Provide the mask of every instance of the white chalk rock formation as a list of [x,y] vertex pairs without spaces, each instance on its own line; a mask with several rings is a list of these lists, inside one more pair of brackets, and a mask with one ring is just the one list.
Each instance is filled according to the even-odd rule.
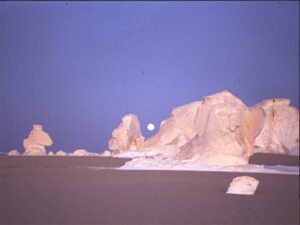
[[72,154],[74,156],[89,156],[89,153],[84,149],[79,149],[75,150]]
[[287,99],[270,99],[262,102],[254,106],[255,107],[263,108],[266,116],[262,130],[258,136],[255,140],[254,145],[254,152],[277,153],[288,154],[293,149],[299,147],[299,112],[296,108],[289,106],[291,100]]
[[192,139],[195,135],[201,131],[201,124],[199,112],[202,105],[202,101],[198,101],[200,102],[195,102],[185,105],[179,107],[174,109],[171,114],[171,117],[161,122],[159,132],[155,135],[146,141],[144,147],[149,149],[153,148],[160,148],[167,145],[175,145],[179,147],[183,146],[186,143]]
[[206,97],[201,101],[188,104],[177,108],[172,111],[171,117],[166,120],[162,121],[159,132],[151,138],[146,141],[142,149],[152,151],[155,149],[163,149],[165,156],[181,160],[185,160],[197,162],[204,165],[230,165],[247,164],[249,156],[252,155],[252,143],[262,128],[264,117],[264,113],[262,109],[258,107],[254,108],[249,108],[240,100],[227,91],[223,91],[214,95]]
[[49,151],[48,154],[48,156],[54,156],[54,152],[53,151]]
[[112,156],[112,155],[111,151],[107,150],[104,151],[104,152],[99,155],[103,157],[108,157]]
[[21,154],[17,151],[19,150],[10,150],[12,151],[8,152],[8,155],[11,156],[18,156]]
[[43,127],[40,125],[33,125],[33,129],[30,133],[27,139],[24,139],[23,144],[23,145],[25,149],[24,155],[47,155],[45,148],[45,146],[51,146],[53,143],[50,137],[47,133],[43,131]]
[[55,155],[58,156],[67,156],[67,153],[61,150],[60,150],[58,151],[57,151]]
[[233,165],[246,164],[248,163],[248,159],[252,154],[252,144],[255,138],[259,133],[262,127],[264,116],[263,110],[259,108],[249,108],[240,100],[227,91],[223,91],[214,95],[210,96],[204,98],[196,113],[197,117],[194,120],[196,124],[195,136],[181,147],[179,152],[175,158],[179,160],[187,160],[199,163],[205,165]]
[[240,176],[235,178],[234,178],[230,184],[226,193],[229,194],[250,195],[254,195],[258,186],[259,182],[258,180],[252,177],[248,176]]
[[142,135],[140,128],[140,124],[138,119],[136,115],[131,114],[124,116],[122,119],[122,123],[115,129],[114,130],[112,134],[112,139],[109,140],[109,149],[114,153],[118,153],[123,152],[129,150],[136,150],[140,148],[144,145],[144,138]]

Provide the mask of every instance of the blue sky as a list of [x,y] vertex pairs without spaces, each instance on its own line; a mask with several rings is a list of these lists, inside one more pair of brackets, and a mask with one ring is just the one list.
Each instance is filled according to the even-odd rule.
[[[0,152],[7,152],[14,149],[24,152],[22,141],[28,136],[33,124],[42,124],[55,143],[46,149],[56,151],[61,149],[69,153],[81,147],[91,152],[104,152],[113,129],[119,125],[123,116],[130,113],[136,114],[140,121],[143,135],[148,138],[157,132],[161,121],[167,118],[175,107],[195,101],[200,101],[203,97],[225,90],[229,90],[249,106],[269,98],[290,98],[292,106],[299,108],[299,2],[262,2],[258,1],[248,2],[179,2],[117,2],[0,2],[0,114]],[[152,132],[146,130],[146,125],[151,122],[157,126]]]

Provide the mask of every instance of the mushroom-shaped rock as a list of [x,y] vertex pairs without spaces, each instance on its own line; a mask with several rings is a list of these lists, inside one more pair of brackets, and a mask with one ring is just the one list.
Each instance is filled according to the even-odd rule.
[[67,153],[61,150],[60,150],[56,152],[56,156],[67,156]]
[[112,156],[112,155],[111,151],[107,150],[104,151],[104,152],[99,155],[103,157],[108,157]]
[[21,154],[17,151],[19,150],[10,150],[12,151],[8,152],[8,155],[11,156],[18,156]]
[[112,139],[109,140],[109,149],[114,153],[118,153],[123,152],[129,150],[136,150],[140,148],[144,145],[144,138],[142,135],[140,128],[140,124],[138,119],[136,115],[130,114],[128,115],[127,115],[122,118],[122,123],[117,127],[119,128],[114,129],[112,135]]
[[33,129],[30,133],[27,139],[24,139],[23,144],[23,145],[25,149],[24,155],[46,155],[45,145],[46,146],[51,146],[53,143],[50,137],[47,133],[43,131],[43,127],[40,125],[33,125]]
[[289,106],[291,100],[287,99],[270,99],[262,102],[254,106],[255,107],[263,108],[266,116],[264,122],[262,130],[259,135],[255,139],[254,144],[254,152],[276,153],[289,154],[289,151],[298,147],[299,147],[299,110],[293,107]]
[[234,178],[230,184],[226,193],[229,194],[250,195],[254,195],[256,191],[259,181],[256,179],[252,177],[248,176],[240,176],[235,178]]
[[75,150],[72,155],[75,156],[89,156],[89,154],[86,150],[82,149],[77,149],[79,150]]
[[252,143],[254,139],[260,132],[264,118],[263,110],[259,108],[250,109],[240,100],[227,91],[224,91],[211,96],[205,97],[197,114],[197,118],[199,126],[196,134],[193,138],[180,148],[180,152],[177,154],[176,159],[181,160],[190,160],[205,165],[232,165],[247,164],[249,156],[252,154]]

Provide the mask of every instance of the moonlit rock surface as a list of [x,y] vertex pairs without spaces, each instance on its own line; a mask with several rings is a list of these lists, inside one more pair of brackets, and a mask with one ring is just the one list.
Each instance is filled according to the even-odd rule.
[[56,152],[56,156],[67,156],[67,153],[61,150],[60,150]]
[[259,108],[249,108],[240,100],[227,91],[224,91],[211,96],[205,97],[197,112],[197,125],[197,133],[192,139],[181,146],[180,151],[176,157],[177,160],[190,160],[205,165],[231,165],[248,164],[248,157],[252,155],[252,144],[255,138],[259,133],[262,127],[264,116],[263,110]]
[[24,139],[23,144],[23,145],[25,149],[24,155],[47,155],[45,148],[45,146],[51,146],[53,143],[50,137],[47,133],[43,131],[43,127],[40,125],[33,125],[33,129],[30,133],[27,139]]
[[107,150],[106,150],[101,154],[100,155],[100,156],[104,157],[108,157],[113,155],[112,154],[111,151]]
[[201,101],[195,102],[185,105],[179,107],[174,109],[171,114],[171,117],[161,122],[159,132],[145,142],[145,148],[157,148],[167,145],[175,145],[180,147],[186,143],[194,137],[201,129],[201,125],[199,119],[199,115],[198,113],[201,107],[202,103]]
[[79,150],[75,150],[72,155],[75,156],[89,156],[89,153],[84,149],[77,149]]
[[256,179],[252,177],[248,176],[240,176],[235,178],[234,178],[230,184],[230,185],[226,193],[229,194],[250,195],[254,195],[256,190],[259,183],[260,182]]
[[21,154],[17,151],[19,150],[10,150],[12,151],[8,152],[8,155],[11,156],[17,156]]
[[114,130],[112,134],[112,139],[109,140],[109,149],[114,153],[118,153],[123,152],[129,150],[135,150],[141,148],[144,144],[144,138],[142,135],[140,128],[140,124],[138,119],[136,115],[131,114],[124,116],[122,119],[122,123],[115,129]]
[[262,131],[260,133],[256,138],[254,144],[254,152],[277,153],[288,154],[293,149],[299,147],[299,112],[296,108],[289,106],[291,100],[287,99],[270,99],[262,102],[253,107],[259,107],[264,109],[265,115],[265,119]]

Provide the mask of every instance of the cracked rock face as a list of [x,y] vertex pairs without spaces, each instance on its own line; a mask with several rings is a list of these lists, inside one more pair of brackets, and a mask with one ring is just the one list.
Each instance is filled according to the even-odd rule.
[[119,153],[128,150],[135,150],[141,148],[144,144],[144,138],[142,135],[140,128],[140,124],[138,119],[136,115],[131,114],[124,116],[122,119],[122,123],[113,131],[112,135],[112,139],[109,140],[109,149],[114,153]]
[[287,154],[293,149],[299,147],[299,112],[296,108],[289,106],[291,100],[287,99],[271,99],[261,102],[253,107],[259,107],[264,109],[265,115],[265,119],[262,130],[258,136],[255,140],[254,144],[254,152],[276,153]]
[[44,131],[43,132],[43,127],[40,125],[33,125],[33,129],[30,133],[28,137],[28,138],[23,140],[23,145],[25,149],[24,155],[47,155],[45,148],[45,146],[51,146],[53,143],[49,135]]

